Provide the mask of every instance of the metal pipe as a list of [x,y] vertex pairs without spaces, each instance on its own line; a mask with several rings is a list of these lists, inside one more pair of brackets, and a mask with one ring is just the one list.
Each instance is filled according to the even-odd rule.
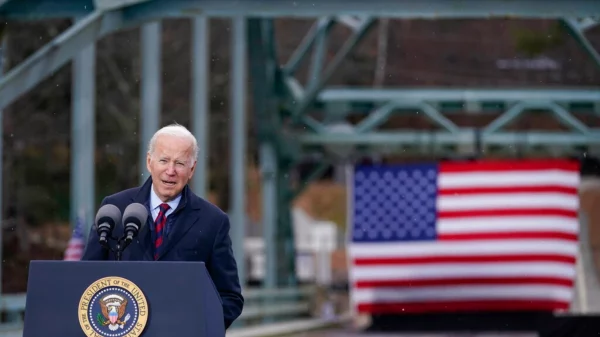
[[83,227],[84,235],[88,235],[93,221],[95,202],[95,107],[96,99],[95,95],[96,61],[96,47],[94,41],[84,48],[75,56],[73,64],[72,90],[73,94],[71,115],[72,119],[71,130],[72,139],[71,148],[71,201],[70,218],[71,228],[75,227],[78,221],[83,221]]
[[230,96],[231,108],[230,112],[231,132],[231,158],[230,162],[231,168],[230,201],[232,223],[231,230],[234,247],[234,254],[236,258],[241,283],[246,284],[244,244],[245,228],[247,226],[246,215],[246,139],[246,90],[245,86],[246,76],[246,18],[242,16],[237,16],[232,19],[233,27],[232,31],[231,60],[231,89]]
[[209,73],[208,58],[209,41],[208,36],[209,32],[208,17],[200,15],[193,19],[192,42],[192,88],[191,92],[192,110],[192,130],[197,140],[199,149],[198,160],[196,166],[195,176],[193,180],[193,189],[196,194],[202,197],[207,197],[207,179],[209,156],[209,137],[208,116],[209,102],[208,95],[209,91],[208,84]]
[[[4,146],[3,140],[4,114],[2,110],[0,110],[0,179],[0,303],[2,300],[2,271],[4,263],[2,254],[3,250],[3,229],[4,231],[3,222],[4,218],[3,199],[2,200],[4,188],[3,182],[4,174],[3,148]],[[7,55],[6,49],[7,45],[7,37],[5,32],[1,38],[0,53],[0,81],[4,73],[6,63],[5,63]]]
[[142,69],[141,98],[140,125],[139,174],[140,172],[140,183],[143,183],[149,176],[146,166],[147,152],[147,146],[153,134],[158,130],[160,122],[161,106],[161,88],[162,82],[161,71],[161,32],[162,26],[161,22],[152,22],[141,27],[141,47]]

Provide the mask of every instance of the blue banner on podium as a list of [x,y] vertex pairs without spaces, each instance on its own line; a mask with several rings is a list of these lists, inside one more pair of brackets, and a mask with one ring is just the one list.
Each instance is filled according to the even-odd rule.
[[25,317],[24,337],[86,336],[91,337],[142,337],[187,336],[202,337],[225,336],[222,303],[204,264],[200,262],[100,261],[32,261],[30,266]]

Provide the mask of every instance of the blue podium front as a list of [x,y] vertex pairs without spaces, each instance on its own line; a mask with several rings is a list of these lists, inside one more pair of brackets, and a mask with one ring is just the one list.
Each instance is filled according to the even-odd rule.
[[188,337],[218,337],[225,336],[223,313],[220,298],[204,264],[200,262],[102,261],[32,261],[30,265],[28,283],[24,328],[24,337],[62,337],[66,336],[123,337],[163,337],[167,336]]

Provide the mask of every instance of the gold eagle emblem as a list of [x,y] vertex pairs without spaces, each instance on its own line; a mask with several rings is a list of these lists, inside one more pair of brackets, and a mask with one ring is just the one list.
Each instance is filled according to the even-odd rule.
[[102,298],[99,302],[101,309],[102,319],[99,319],[99,324],[100,322],[103,326],[107,326],[112,332],[120,328],[122,329],[127,322],[130,318],[129,313],[124,319],[123,317],[126,311],[128,302],[127,299],[115,294],[111,294]]

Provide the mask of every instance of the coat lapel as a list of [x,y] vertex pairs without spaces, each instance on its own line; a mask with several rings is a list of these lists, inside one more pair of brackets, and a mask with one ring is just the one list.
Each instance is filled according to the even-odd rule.
[[174,247],[177,242],[181,240],[184,236],[199,219],[198,210],[200,210],[200,203],[197,197],[191,193],[187,185],[182,192],[182,198],[180,203],[174,213],[179,213],[167,238],[164,244],[165,246],[161,251],[159,259],[164,256]]
[[149,207],[149,199],[151,184],[151,178],[149,178],[141,187],[136,195],[132,198],[132,202],[139,203],[145,206],[149,211],[147,220],[145,226],[143,226],[138,235],[138,240],[139,246],[143,254],[143,260],[154,260],[153,255],[153,246],[151,232],[150,227],[152,220],[152,218]]
[[143,260],[154,260],[153,255],[154,248],[153,245],[151,232],[150,228],[150,224],[149,222],[153,220],[150,214],[148,219],[146,225],[139,234],[139,240],[140,248],[143,253]]

